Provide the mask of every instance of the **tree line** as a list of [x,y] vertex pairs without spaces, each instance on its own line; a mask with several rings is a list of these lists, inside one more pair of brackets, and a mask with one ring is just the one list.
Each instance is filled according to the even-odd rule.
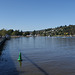
[[61,26],[54,28],[43,29],[43,30],[34,31],[36,35],[45,36],[58,36],[59,35],[63,36],[66,35],[64,36],[71,35],[75,35],[75,25],[68,25],[70,26],[65,25],[63,26]]
[[21,31],[17,30],[9,29],[11,30],[1,29],[0,32],[0,36],[5,36],[6,34],[12,36],[23,36],[30,35],[30,32],[28,31],[24,33],[21,29]]
[[41,30],[37,30],[36,32],[36,30],[32,31],[28,31],[24,32],[22,30],[20,31],[21,30],[17,30],[9,29],[11,30],[1,29],[0,32],[0,36],[5,36],[7,34],[11,36],[24,36],[31,35],[35,36],[33,35],[46,36],[50,36],[63,35],[75,35],[75,25],[68,25],[70,26],[64,25],[66,26],[61,26],[54,28],[50,28]]

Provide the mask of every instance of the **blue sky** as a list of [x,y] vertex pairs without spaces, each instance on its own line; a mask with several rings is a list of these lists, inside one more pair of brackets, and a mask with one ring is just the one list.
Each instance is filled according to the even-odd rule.
[[75,23],[75,0],[0,0],[0,29],[4,28],[7,29],[15,29],[13,30],[17,29],[25,31],[39,30],[41,29],[52,28],[54,27],[72,24],[74,25]]

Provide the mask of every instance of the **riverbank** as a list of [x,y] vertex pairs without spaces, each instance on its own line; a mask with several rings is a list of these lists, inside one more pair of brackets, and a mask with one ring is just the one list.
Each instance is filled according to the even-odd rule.
[[4,38],[0,38],[0,47],[4,44],[7,39],[6,37],[2,37]]

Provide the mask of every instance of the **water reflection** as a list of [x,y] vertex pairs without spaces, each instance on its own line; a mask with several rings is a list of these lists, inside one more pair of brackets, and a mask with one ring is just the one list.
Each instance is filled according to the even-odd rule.
[[[8,70],[10,72],[11,72],[15,73],[12,75],[16,74],[17,71],[18,75],[75,75],[75,38],[58,38],[42,37],[31,37],[25,38],[27,37],[24,37],[20,38],[12,38],[6,45],[5,51],[2,51],[6,54],[3,56],[2,57],[7,59],[7,62],[5,63],[5,61],[1,63],[0,62],[0,70],[3,72],[2,70],[4,70],[4,72]],[[18,57],[19,50],[20,50],[23,56],[23,58],[22,56],[23,61],[17,61],[17,57]],[[5,68],[6,69],[2,68],[1,66],[3,65],[4,68],[4,63],[5,65],[6,63]],[[11,70],[12,68],[12,71]]]
[[18,61],[21,69],[22,66],[22,61]]
[[0,66],[0,75],[19,75],[19,74],[16,68],[15,63],[12,58],[13,54],[13,52],[11,55],[10,50],[12,49],[9,49],[11,43],[9,42],[11,41],[7,41],[4,45],[4,47],[0,48],[1,50],[1,54],[0,59],[1,57]]

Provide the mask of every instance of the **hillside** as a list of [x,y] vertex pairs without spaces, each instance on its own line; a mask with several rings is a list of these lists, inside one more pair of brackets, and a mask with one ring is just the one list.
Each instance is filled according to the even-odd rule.
[[54,28],[50,28],[42,30],[35,31],[37,32],[35,33],[36,35],[47,36],[55,36],[60,35],[61,36],[66,35],[64,36],[73,35],[71,36],[75,35],[75,25],[70,25],[68,26],[64,25],[66,26],[62,26]]

